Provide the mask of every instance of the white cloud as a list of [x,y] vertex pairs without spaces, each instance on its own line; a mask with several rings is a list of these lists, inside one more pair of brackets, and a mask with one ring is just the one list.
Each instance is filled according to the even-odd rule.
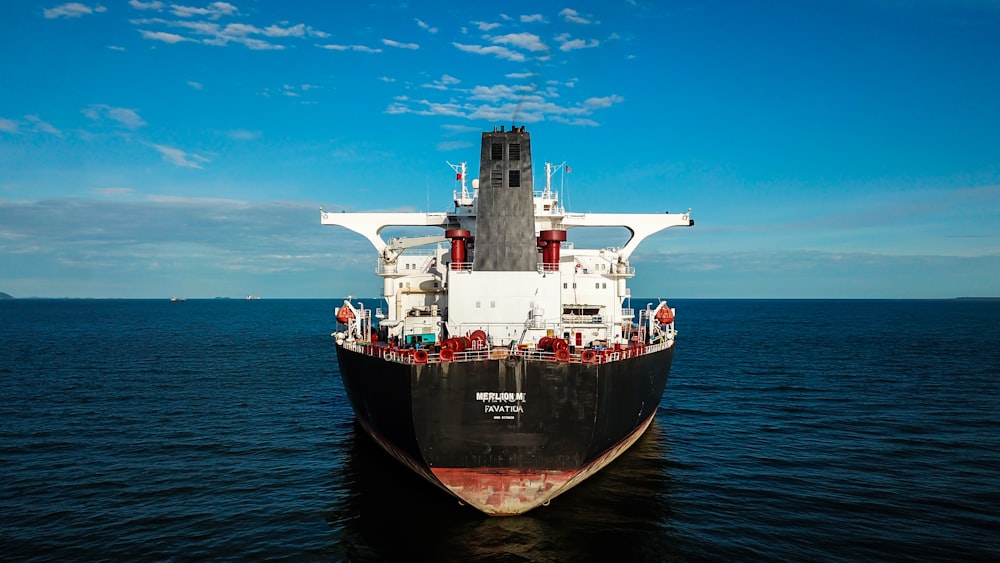
[[163,2],[156,0],[148,2],[143,2],[139,0],[130,0],[129,3],[133,8],[140,10],[148,10],[161,11],[165,6]]
[[12,120],[4,118],[0,118],[0,132],[13,133],[19,133],[19,125],[17,121]]
[[265,28],[259,32],[269,37],[304,37],[306,34],[306,26],[300,23],[289,27],[284,27],[277,25],[272,25]]
[[200,82],[192,81],[188,81],[186,84],[192,88],[196,90],[203,90],[203,86]]
[[164,160],[180,167],[202,169],[201,164],[209,162],[209,159],[196,154],[186,152],[179,149],[163,145],[152,144],[152,146],[160,153]]
[[475,100],[485,100],[495,102],[506,99],[524,99],[527,94],[533,90],[533,86],[527,85],[510,86],[502,84],[491,86],[478,86],[474,87],[470,94],[469,98]]
[[460,50],[466,52],[485,55],[493,55],[499,58],[519,62],[525,61],[525,55],[500,46],[495,46],[470,45],[453,42],[453,45]]
[[593,48],[599,46],[599,41],[594,39],[587,41],[580,39],[575,39],[571,40],[568,40],[562,43],[559,48],[562,51],[569,52],[567,51],[589,48]]
[[225,136],[233,140],[244,141],[256,140],[262,137],[262,131],[240,129],[236,129],[225,132]]
[[169,44],[173,44],[186,41],[194,41],[194,40],[175,34],[166,32],[158,31],[139,30],[143,38],[146,39],[164,42]]
[[428,84],[423,84],[422,87],[427,88],[431,88],[441,90],[447,90],[450,85],[457,84],[461,81],[456,78],[446,74],[445,73],[440,80],[436,80],[432,83]]
[[531,51],[548,51],[548,46],[543,43],[538,35],[525,32],[502,35],[490,38],[493,43],[498,44],[510,45]]
[[419,27],[426,30],[430,33],[434,34],[439,31],[437,27],[433,27],[419,19],[415,19],[415,21]]
[[519,20],[523,23],[535,23],[533,22],[542,23],[547,23],[547,21],[542,14],[533,14],[529,15],[521,15]]
[[615,95],[608,96],[597,98],[589,98],[584,101],[584,106],[590,110],[610,107],[615,104],[623,102],[625,100],[621,96]]
[[198,16],[204,16],[213,19],[218,19],[224,16],[230,16],[238,13],[238,9],[233,5],[226,2],[214,2],[203,8],[183,6],[175,4],[171,5],[171,12],[178,17],[188,18]]
[[581,103],[571,104],[558,104],[551,100],[558,98],[557,94],[551,87],[543,92],[535,91],[532,85],[515,85],[498,84],[491,86],[477,86],[466,92],[466,99],[452,99],[445,103],[428,100],[411,100],[400,96],[385,111],[389,114],[408,114],[436,116],[458,117],[473,120],[506,120],[513,119],[521,123],[532,123],[542,121],[553,121],[578,126],[595,126],[599,124],[590,116],[598,110],[605,109],[623,101],[622,97],[614,94],[607,96],[590,98]]
[[534,73],[530,72],[522,72],[520,73],[509,73],[505,75],[506,78],[517,79],[528,78],[534,76]]
[[64,18],[77,18],[94,13],[101,13],[107,10],[103,5],[97,5],[93,7],[77,2],[72,2],[60,5],[53,8],[44,9],[43,14],[46,19]]
[[35,131],[62,137],[63,133],[52,125],[41,120],[38,116],[29,115],[24,118],[33,125],[33,130]]
[[574,23],[585,24],[589,24],[594,23],[593,20],[588,19],[580,15],[576,10],[570,8],[566,8],[559,12],[559,15],[563,17],[565,21]]
[[397,79],[386,76],[382,76],[378,77],[378,80],[388,83],[392,83],[397,81],[395,80]]
[[364,45],[349,45],[327,44],[317,44],[317,47],[328,50],[343,51],[353,51],[371,53],[381,53],[383,49],[369,47]]
[[502,24],[498,23],[494,23],[479,21],[473,21],[472,23],[476,25],[481,31],[491,31],[491,30],[501,26]]
[[[170,43],[176,43],[184,41],[196,41],[206,45],[217,46],[225,46],[231,43],[242,45],[252,50],[284,50],[286,45],[269,40],[301,39],[308,37],[327,38],[329,34],[301,23],[292,25],[286,22],[262,27],[244,23],[230,23],[223,25],[215,21],[224,17],[238,14],[236,7],[224,2],[215,2],[207,8],[194,8],[176,5],[170,6],[170,12],[181,19],[171,20],[160,18],[137,19],[131,20],[132,25],[150,27],[141,31],[144,38]],[[163,6],[139,3],[140,9],[159,10]],[[173,32],[155,27],[180,30],[182,32]]]
[[146,124],[134,109],[114,107],[104,104],[94,104],[82,110],[82,113],[88,118],[94,120],[108,119],[114,121],[123,126],[130,129],[136,129]]
[[416,50],[420,48],[418,44],[414,43],[403,43],[389,39],[382,39],[382,43],[388,46],[399,48],[403,49]]

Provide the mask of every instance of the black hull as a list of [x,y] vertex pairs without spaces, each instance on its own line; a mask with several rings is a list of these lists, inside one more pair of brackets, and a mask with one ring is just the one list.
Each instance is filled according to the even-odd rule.
[[670,346],[657,351],[624,355],[620,360],[604,363],[560,362],[539,360],[518,356],[457,362],[403,363],[337,345],[337,354],[345,387],[360,424],[386,451],[433,483],[487,514],[520,514],[549,501],[608,464],[637,440],[652,420],[667,382],[674,347]]

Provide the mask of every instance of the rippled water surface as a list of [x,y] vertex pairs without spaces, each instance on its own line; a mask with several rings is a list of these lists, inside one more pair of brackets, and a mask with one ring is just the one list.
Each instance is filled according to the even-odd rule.
[[663,560],[1000,560],[1000,307],[998,301],[773,301],[677,300],[679,343],[670,382],[653,426],[633,449],[603,472],[541,509],[517,518],[482,517],[400,468],[356,429],[342,388],[332,344],[334,300],[242,301],[0,300],[0,556],[8,560],[85,560],[208,559],[514,561]]

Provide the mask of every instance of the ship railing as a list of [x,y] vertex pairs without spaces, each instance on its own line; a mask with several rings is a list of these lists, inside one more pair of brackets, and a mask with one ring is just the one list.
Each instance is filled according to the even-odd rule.
[[473,262],[449,262],[449,270],[456,271],[473,271]]
[[[401,255],[391,262],[387,262],[384,256],[378,256],[376,267],[376,274],[405,274],[426,273],[432,269],[436,264],[436,254],[434,250],[418,250],[408,249],[405,254]],[[419,258],[416,262],[406,259]],[[405,268],[409,264],[412,268]]]
[[584,315],[562,314],[562,323],[566,325],[571,325],[575,326],[582,325],[605,325],[605,319],[600,315]]
[[451,359],[443,361],[439,352],[427,353],[426,357],[419,359],[415,349],[408,349],[391,348],[368,341],[347,341],[342,345],[347,349],[370,356],[379,357],[387,361],[410,365],[426,363],[457,363],[505,359],[511,357],[523,358],[532,361],[540,361],[558,363],[578,363],[607,364],[656,352],[673,346],[673,339],[668,339],[654,344],[625,346],[606,348],[578,348],[567,357],[562,358],[555,352],[533,348],[514,348],[498,347],[479,350],[468,350],[454,353]]
[[623,266],[617,265],[607,274],[611,277],[633,277],[635,274],[635,267],[631,266]]

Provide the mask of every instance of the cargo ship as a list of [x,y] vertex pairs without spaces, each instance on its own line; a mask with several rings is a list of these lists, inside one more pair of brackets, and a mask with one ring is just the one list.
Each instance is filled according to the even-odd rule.
[[[636,273],[628,258],[644,239],[669,227],[694,225],[690,212],[646,214],[572,213],[564,210],[551,179],[566,166],[545,163],[545,187],[534,190],[530,133],[523,127],[500,127],[482,133],[479,174],[468,186],[466,163],[449,164],[455,173],[452,209],[444,212],[321,213],[321,224],[344,227],[367,238],[378,252],[375,273],[383,280],[381,308],[348,298],[336,310],[337,330],[333,333],[340,374],[358,423],[389,455],[463,503],[490,515],[516,515],[543,506],[603,468],[629,448],[651,424],[667,383],[676,341],[675,309],[659,299],[633,310],[628,282]],[[578,248],[567,238],[567,230],[588,227],[624,227],[632,236],[622,247]],[[440,234],[383,239],[386,227],[436,227]]]

